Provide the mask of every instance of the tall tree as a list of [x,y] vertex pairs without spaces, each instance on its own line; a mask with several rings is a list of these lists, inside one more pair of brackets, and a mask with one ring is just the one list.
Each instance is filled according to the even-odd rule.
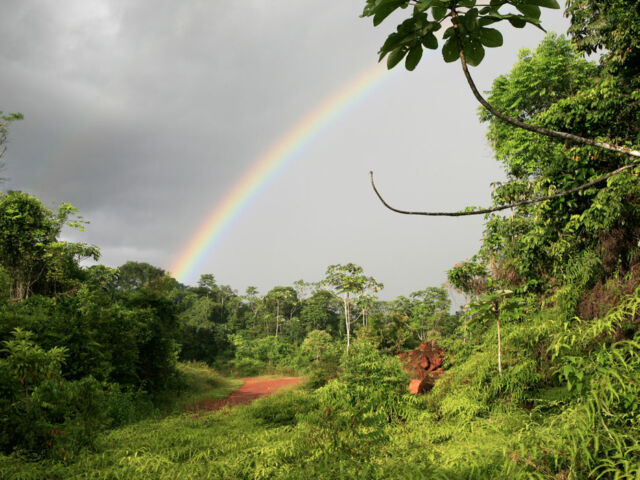
[[430,287],[410,294],[413,303],[411,311],[410,324],[413,331],[420,341],[425,342],[430,331],[439,332],[440,324],[448,317],[451,304],[447,291],[443,288],[435,287]]
[[118,288],[125,290],[133,290],[156,282],[166,276],[166,272],[162,269],[149,264],[145,262],[128,261],[119,267],[118,268]]
[[383,288],[383,284],[379,283],[372,277],[367,277],[361,267],[352,263],[331,265],[327,269],[323,283],[335,291],[342,298],[344,307],[345,326],[347,341],[347,351],[349,353],[352,321],[351,318],[351,304],[354,297],[358,297],[368,291],[377,292]]
[[55,293],[62,280],[76,276],[79,269],[78,263],[80,259],[89,257],[96,259],[100,256],[97,247],[79,243],[62,242],[57,239],[64,225],[83,230],[83,222],[79,219],[73,219],[77,212],[76,208],[67,203],[61,204],[56,212],[47,208],[36,198],[26,193],[11,191],[6,194],[0,193],[0,266],[10,275],[10,299],[15,302],[27,298],[38,285],[44,291],[51,290]]
[[243,299],[251,312],[252,316],[252,326],[255,327],[258,314],[261,304],[261,300],[258,294],[259,292],[257,287],[253,286],[247,286]]
[[283,315],[290,319],[293,311],[297,308],[298,299],[296,291],[292,287],[284,286],[276,286],[267,293],[264,298],[264,303],[268,309],[275,313],[275,337],[277,338],[280,331]]
[[[0,109],[0,172],[4,169],[4,165],[3,158],[5,154],[7,149],[6,145],[7,141],[9,126],[13,121],[20,120],[24,117],[20,113],[4,114]],[[0,183],[4,182],[6,179],[0,176]]]
[[307,333],[316,330],[323,330],[335,336],[339,334],[340,322],[339,318],[341,307],[340,300],[337,299],[333,293],[322,289],[315,292],[310,298],[305,300],[300,312],[300,318]]

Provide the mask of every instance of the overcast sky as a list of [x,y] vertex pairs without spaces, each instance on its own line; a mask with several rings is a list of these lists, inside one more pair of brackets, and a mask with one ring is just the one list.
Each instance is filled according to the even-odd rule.
[[[25,190],[51,206],[70,201],[90,223],[84,233],[66,233],[68,238],[98,245],[102,252],[101,262],[114,267],[130,259],[168,268],[212,208],[266,149],[326,98],[376,63],[379,46],[395,27],[394,16],[375,29],[370,20],[359,18],[365,0],[249,0],[239,1],[204,0],[3,0],[0,18],[0,111],[24,113],[25,119],[11,126],[3,190]],[[368,170],[374,170],[379,188],[392,204],[408,209],[455,210],[470,205],[489,205],[490,183],[503,177],[477,119],[477,107],[457,64],[444,64],[439,54],[428,53],[414,72],[400,71],[374,93],[338,119],[261,192],[236,221],[196,273],[213,273],[219,283],[228,284],[242,293],[248,285],[257,285],[263,294],[275,285],[287,285],[298,279],[320,281],[329,264],[355,262],[384,284],[383,299],[442,284],[451,265],[476,253],[482,233],[483,218],[438,218],[399,216],[383,208],[369,187]],[[473,72],[481,89],[488,90],[494,77],[510,70],[520,47],[535,48],[544,34],[529,26],[525,30],[505,29],[505,48],[488,50],[486,60]],[[544,13],[543,22],[550,30],[564,32],[567,24],[559,9]]]

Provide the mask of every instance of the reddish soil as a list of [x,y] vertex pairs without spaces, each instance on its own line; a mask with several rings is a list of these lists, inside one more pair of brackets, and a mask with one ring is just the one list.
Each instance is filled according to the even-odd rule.
[[434,344],[428,343],[422,343],[419,347],[407,353],[403,352],[398,352],[398,356],[405,362],[405,369],[413,380],[410,382],[409,389],[411,394],[421,394],[426,393],[432,389],[436,380],[443,372],[442,366],[444,354],[444,350],[440,347]]
[[272,379],[261,377],[253,377],[251,378],[240,378],[245,383],[225,398],[221,399],[203,401],[193,408],[193,410],[200,411],[204,410],[206,411],[217,410],[227,406],[231,407],[242,404],[247,404],[258,398],[267,396],[284,387],[289,386],[295,386],[301,384],[303,379],[299,377],[291,377]]

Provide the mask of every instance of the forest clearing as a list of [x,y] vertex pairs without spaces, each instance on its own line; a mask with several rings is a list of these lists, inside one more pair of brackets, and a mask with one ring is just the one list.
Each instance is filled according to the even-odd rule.
[[[0,191],[0,480],[116,479],[425,479],[460,480],[640,480],[640,2],[638,0],[365,0],[362,15],[376,26],[393,24],[378,53],[387,68],[404,67],[409,73],[427,63],[419,92],[412,92],[412,101],[425,95],[435,104],[445,98],[448,117],[437,119],[443,133],[421,126],[410,142],[421,155],[394,155],[383,175],[419,176],[404,156],[446,167],[435,142],[454,132],[444,147],[463,158],[474,134],[468,132],[457,99],[476,100],[491,160],[504,174],[490,184],[490,204],[442,209],[396,203],[422,201],[410,196],[409,180],[394,190],[374,183],[361,205],[360,183],[341,188],[348,164],[366,156],[365,147],[383,137],[397,148],[408,141],[398,136],[418,122],[403,116],[381,127],[388,110],[363,110],[358,131],[353,125],[338,132],[340,174],[322,164],[319,171],[302,164],[280,176],[282,197],[262,197],[268,212],[252,217],[251,226],[239,223],[240,215],[289,161],[366,94],[382,95],[386,72],[380,68],[339,90],[264,152],[250,142],[263,135],[275,117],[294,115],[280,102],[269,117],[271,92],[286,89],[287,97],[313,98],[283,59],[319,31],[328,51],[350,49],[351,43],[310,27],[308,10],[277,30],[291,36],[272,46],[259,29],[248,31],[230,23],[231,13],[215,2],[185,2],[179,7],[97,1],[70,8],[76,15],[42,11],[29,0],[11,6],[17,24],[39,27],[5,29],[15,36],[22,30],[35,35],[36,47],[13,51],[31,40],[0,42],[0,59],[21,75],[44,62],[33,60],[48,49],[63,52],[48,65],[93,59],[96,46],[131,42],[143,50],[127,50],[126,58],[104,56],[106,66],[67,73],[69,82],[46,84],[47,95],[63,84],[80,97],[81,127],[69,127],[73,141],[64,143],[64,152],[45,156],[65,166],[43,169],[33,194],[19,188]],[[513,32],[526,28],[544,31],[543,13],[563,9],[568,35],[544,32],[535,48],[521,48],[512,67],[492,74],[490,89],[476,85],[474,67],[487,64],[490,51],[516,42]],[[472,242],[473,254],[447,268],[441,283],[426,282],[436,262],[447,256],[449,245],[431,249],[428,238],[445,236],[447,217],[460,217],[456,221],[483,220],[477,243],[468,231],[446,240],[459,255],[457,240]],[[10,157],[9,133],[30,121],[28,113],[39,101],[27,101],[24,114],[0,112],[0,169],[32,160],[41,142],[48,144],[46,131]],[[106,248],[81,241],[87,224],[79,209],[58,196],[67,186],[92,206],[97,223],[104,223]],[[164,213],[187,201],[194,189],[216,198],[215,209],[188,206],[201,223],[187,242],[194,225]],[[456,171],[447,183],[427,175],[419,183],[426,192],[443,185],[461,199],[470,184]],[[135,94],[107,98],[105,90],[79,88],[85,77],[115,85],[138,86]],[[434,65],[437,62],[456,66],[468,97],[451,90]],[[239,25],[265,25],[269,9],[250,0]],[[192,172],[191,182],[172,195],[159,182],[170,163],[173,177]],[[160,258],[172,242],[184,242],[170,270],[139,259]],[[399,295],[382,293],[416,265],[424,266]],[[149,138],[139,131],[138,111],[177,108],[154,114]],[[89,119],[103,107],[118,126],[118,134]],[[212,264],[245,282],[244,292],[220,281]],[[180,52],[156,70],[147,51]],[[386,278],[348,255],[390,265]],[[85,162],[64,163],[75,154],[101,165],[82,180]],[[237,82],[251,76],[252,86],[224,103]],[[310,209],[303,193],[321,184],[322,196]],[[132,177],[138,197],[128,197],[118,189]],[[373,233],[363,234],[369,209],[389,216],[372,217]],[[166,74],[166,64],[185,83],[177,91]],[[269,87],[261,78],[276,64],[278,81]],[[337,239],[329,262],[323,249],[327,238]],[[192,111],[204,108],[204,122],[187,121]],[[118,228],[121,214],[133,212],[128,229]],[[154,81],[147,83],[130,73],[141,67]],[[245,173],[216,183],[241,163]],[[241,57],[244,42],[255,41],[260,47]],[[412,222],[425,222],[421,235],[409,234]],[[248,63],[267,69],[256,75],[242,70]],[[331,11],[313,16],[318,22],[333,22]],[[197,30],[199,44],[179,49]],[[293,282],[291,267],[311,274]],[[189,96],[206,77],[203,97]],[[153,33],[158,18],[173,28]],[[53,197],[37,194],[42,185],[53,188]],[[158,204],[158,210],[146,211],[137,201]],[[103,157],[89,148],[107,142]],[[267,275],[280,275],[261,293]],[[122,66],[122,76],[110,76],[112,67]],[[255,115],[237,113],[248,103]],[[271,256],[270,241],[284,253]],[[169,138],[171,158],[161,156]],[[112,174],[117,188],[103,187]],[[205,138],[199,147],[182,141]],[[195,151],[197,169],[186,160]],[[224,88],[208,88],[221,77]],[[215,60],[214,74],[202,73]],[[442,58],[422,56],[436,50]]]

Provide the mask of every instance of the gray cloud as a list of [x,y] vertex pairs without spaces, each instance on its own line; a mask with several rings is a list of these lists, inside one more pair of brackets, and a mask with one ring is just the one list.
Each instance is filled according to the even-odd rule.
[[[317,104],[375,62],[377,49],[394,24],[374,29],[368,20],[358,18],[363,2],[352,0],[321,4],[312,1],[248,0],[244,2],[79,0],[52,3],[44,0],[7,0],[0,18],[0,88],[3,111],[23,111],[26,119],[12,127],[6,174],[12,178],[5,188],[29,190],[49,204],[70,201],[92,222],[85,233],[68,233],[69,237],[101,245],[104,262],[114,266],[132,258],[167,268],[198,225],[255,159]],[[367,172],[372,168],[385,195],[401,207],[451,209],[489,203],[489,183],[501,176],[476,117],[476,105],[456,65],[446,65],[434,54],[413,73],[401,72],[373,95],[339,118],[257,196],[198,269],[198,273],[212,272],[221,281],[241,290],[253,283],[264,292],[276,284],[321,278],[328,263],[355,261],[387,285],[386,298],[441,283],[453,263],[473,254],[480,242],[482,219],[428,219],[399,217],[381,208],[369,188]],[[509,70],[519,46],[534,47],[543,35],[534,29],[504,33],[507,46],[491,52],[476,73],[479,85],[486,90],[495,76]],[[553,28],[564,30],[560,13],[552,11],[544,20]]]

